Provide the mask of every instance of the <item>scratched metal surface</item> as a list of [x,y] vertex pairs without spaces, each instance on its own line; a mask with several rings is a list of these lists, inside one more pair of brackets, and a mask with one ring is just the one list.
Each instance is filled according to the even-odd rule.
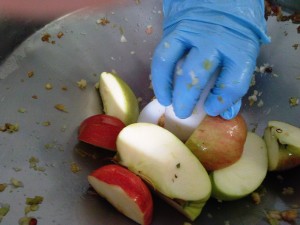
[[[90,193],[86,177],[91,171],[99,166],[103,157],[110,156],[110,154],[77,142],[77,128],[81,121],[88,116],[101,112],[101,103],[97,92],[94,87],[100,72],[115,70],[125,79],[142,100],[141,108],[153,97],[149,82],[151,56],[155,46],[160,39],[162,17],[160,0],[142,1],[140,5],[133,4],[125,8],[105,12],[85,9],[65,16],[50,23],[36,31],[5,58],[0,67],[0,125],[7,123],[19,124],[19,131],[11,134],[0,132],[0,183],[9,183],[12,177],[23,182],[24,187],[18,188],[8,187],[5,191],[0,193],[0,203],[10,203],[10,211],[3,220],[1,224],[9,225],[18,223],[18,219],[24,216],[25,197],[44,196],[44,201],[36,212],[32,212],[28,215],[37,217],[40,224],[59,224],[88,225],[111,224],[126,225],[135,223],[120,214],[104,200]],[[257,63],[258,66],[268,63],[274,67],[271,74],[256,73],[256,85],[250,88],[249,93],[244,99],[242,112],[246,119],[250,129],[256,128],[256,132],[261,135],[267,121],[273,119],[285,121],[300,127],[300,106],[289,107],[289,97],[300,97],[300,47],[296,50],[294,44],[300,44],[300,37],[296,30],[297,26],[288,22],[278,23],[275,18],[268,18],[269,33],[272,37],[272,44],[263,47]],[[193,224],[204,224],[217,225],[229,223],[233,225],[266,225],[264,211],[289,209],[291,205],[299,204],[300,198],[299,168],[283,173],[270,173],[262,186],[267,190],[261,204],[257,206],[247,197],[239,201],[221,203],[211,199],[204,209],[202,214]],[[188,220],[161,200],[155,197],[155,209],[153,225],[168,224],[181,225]],[[44,168],[45,171],[30,169],[29,157],[36,157],[39,161],[38,166]],[[249,106],[248,96],[255,90],[259,92],[258,100],[253,106]],[[282,188],[294,186],[295,194],[291,196],[282,196]],[[79,89],[76,82],[82,79],[87,80],[89,86],[84,90]],[[105,16],[111,22],[105,26],[97,24],[97,20]],[[57,104],[64,104],[68,112],[60,112],[53,107]],[[71,163],[76,163],[81,170],[77,173],[70,172]],[[50,43],[40,40],[46,33],[51,34]],[[52,83],[53,90],[45,90],[45,83]],[[151,24],[154,32],[148,35],[145,31]],[[123,34],[128,42],[120,41]],[[30,71],[34,72],[32,78],[27,77]],[[65,34],[60,38],[56,37],[59,32]],[[27,109],[24,113],[19,112],[20,108]],[[278,179],[278,174],[285,179]],[[83,156],[82,151],[89,153]],[[61,90],[65,86],[68,90]],[[44,126],[49,122],[50,126]],[[258,102],[263,105],[259,107]]]

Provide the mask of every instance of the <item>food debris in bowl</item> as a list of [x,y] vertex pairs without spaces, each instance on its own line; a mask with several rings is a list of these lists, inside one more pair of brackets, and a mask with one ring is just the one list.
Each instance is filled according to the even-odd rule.
[[4,132],[13,133],[18,132],[19,130],[19,124],[15,123],[17,124],[8,123],[5,123],[1,128],[0,126],[0,131]]
[[[116,147],[112,152],[76,140],[78,126],[86,118],[95,114],[104,113],[98,89],[96,92],[91,84],[97,81],[100,72],[115,69],[135,92],[140,112],[152,99],[153,95],[148,77],[149,71],[142,69],[151,63],[151,51],[147,49],[158,39],[159,26],[154,20],[156,16],[161,16],[161,9],[153,7],[148,14],[141,14],[147,21],[143,22],[141,18],[133,20],[130,15],[123,18],[117,11],[98,14],[91,18],[74,20],[73,26],[63,22],[65,18],[55,24],[55,30],[48,26],[36,35],[38,46],[30,39],[27,46],[20,57],[16,57],[19,66],[20,73],[0,80],[0,104],[6,106],[0,110],[1,119],[0,124],[1,171],[2,170],[0,181],[1,203],[5,211],[2,224],[14,224],[31,221],[41,223],[68,223],[77,224],[73,212],[80,214],[81,222],[100,221],[105,218],[109,221],[108,213],[114,214],[113,220],[120,224],[128,222],[123,216],[107,206],[107,202],[95,194],[87,196],[86,192],[90,187],[86,178],[89,173],[105,164],[119,164]],[[176,199],[171,203],[181,210],[183,217],[168,205],[171,199],[157,199],[159,189],[152,190],[153,180],[147,177],[144,168],[138,174],[154,196],[154,225],[163,221],[181,224],[242,224],[237,215],[242,215],[246,222],[255,214],[262,223],[268,224],[268,212],[277,211],[273,217],[277,217],[277,223],[285,224],[288,220],[297,224],[300,214],[295,216],[294,209],[299,213],[297,202],[299,190],[297,182],[292,181],[297,170],[268,172],[264,184],[241,199],[229,202],[211,197],[203,207],[205,200],[201,202],[182,199]],[[259,62],[252,89],[249,93],[253,101],[251,107],[246,96],[244,103],[245,111],[243,112],[250,131],[256,132],[261,138],[266,119],[280,119],[298,127],[298,123],[293,120],[294,112],[299,112],[298,98],[300,93],[289,89],[295,89],[300,73],[292,73],[280,69],[281,62],[277,63],[271,60],[277,54],[271,54],[269,59]],[[180,160],[172,165],[170,184],[176,184],[184,178],[181,173],[185,170],[185,164]],[[37,206],[28,207],[23,197],[45,196],[37,212]],[[185,213],[192,202],[198,211],[202,206],[201,214],[192,223]],[[292,21],[280,22],[282,29],[279,36],[292,39],[294,28],[288,31],[285,24]],[[287,44],[288,51],[297,56],[299,49],[291,46],[298,43],[297,39]],[[278,81],[289,86],[284,92],[279,84],[276,90],[271,88]],[[104,26],[95,23],[97,19],[105,17],[110,21]],[[160,115],[158,124],[161,128],[165,128],[165,115]],[[5,127],[6,123],[19,126],[10,133]],[[37,61],[26,66],[26,59],[34,55]],[[86,79],[88,85],[81,89],[76,83]],[[140,79],[137,85],[133,76],[145,77],[145,86]],[[45,33],[50,35],[48,42],[40,39]],[[140,8],[149,3],[145,0],[134,7]],[[222,181],[218,187],[228,196],[228,189],[224,190]],[[282,164],[275,157],[272,166]],[[290,117],[281,117],[281,111],[285,111]],[[53,88],[48,91],[44,90],[47,83]],[[165,212],[170,212],[173,216],[167,219]],[[104,48],[107,42],[107,35],[110,48]],[[293,76],[293,83],[289,81],[288,76]],[[14,186],[19,180],[23,185]],[[27,206],[28,215],[23,214]],[[282,98],[278,97],[278,92],[282,93]],[[275,137],[271,128],[271,138]],[[279,139],[270,143],[279,143]],[[120,49],[120,54],[113,52]],[[82,22],[86,25],[78,27]],[[234,205],[234,213],[230,212]],[[265,82],[269,88],[264,88]],[[281,144],[279,150],[285,147]],[[277,148],[273,151],[280,153]],[[93,55],[94,48],[97,54]],[[277,102],[272,102],[275,97]],[[55,209],[60,209],[59,214]],[[14,201],[18,196],[18,202]],[[214,196],[216,191],[214,186]],[[13,215],[18,212],[18,216]],[[44,56],[39,55],[43,52]]]
[[54,106],[55,108],[56,109],[63,112],[67,112],[66,108],[64,104],[57,104]]

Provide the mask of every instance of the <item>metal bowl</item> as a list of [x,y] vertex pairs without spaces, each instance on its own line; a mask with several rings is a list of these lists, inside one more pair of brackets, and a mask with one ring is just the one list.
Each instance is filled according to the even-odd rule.
[[[111,153],[77,142],[77,129],[82,120],[91,115],[101,112],[101,102],[94,86],[101,72],[115,70],[130,85],[141,100],[141,109],[153,96],[149,79],[151,57],[153,50],[160,39],[162,18],[161,1],[153,0],[131,5],[114,11],[100,11],[96,9],[84,9],[67,15],[51,22],[46,25],[27,23],[18,32],[15,30],[4,38],[7,44],[2,46],[0,73],[0,126],[6,123],[19,124],[19,131],[12,133],[0,132],[0,183],[10,183],[12,178],[22,181],[23,187],[17,188],[9,185],[6,190],[0,193],[0,203],[10,204],[10,212],[2,219],[2,224],[17,224],[19,219],[24,216],[26,197],[43,196],[44,200],[37,211],[28,212],[28,216],[38,217],[39,224],[71,224],[75,225],[112,224],[125,225],[134,223],[119,213],[103,199],[91,192],[86,178],[89,173],[103,163],[103,158],[111,156]],[[300,97],[300,71],[299,60],[300,56],[299,37],[296,25],[289,22],[278,22],[271,16],[268,21],[268,29],[273,43],[263,47],[257,63],[258,67],[267,62],[272,68],[272,72],[266,73],[257,72],[255,76],[256,84],[250,88],[249,93],[244,99],[242,112],[247,121],[249,128],[261,136],[268,120],[281,120],[300,127],[300,106],[290,107],[289,97]],[[250,197],[232,202],[221,202],[211,199],[206,206],[201,215],[193,224],[268,225],[265,212],[272,210],[284,210],[299,206],[300,198],[299,167],[289,171],[277,173],[269,173],[261,188],[265,191],[260,205],[254,205]],[[153,225],[167,224],[182,225],[188,220],[160,199],[154,196],[155,211]],[[248,98],[254,91],[258,90],[258,101],[251,105]],[[85,89],[80,89],[76,83],[84,78],[89,84]],[[285,195],[281,192],[287,187],[294,188],[294,195]],[[55,104],[63,104],[67,112],[63,112],[54,108]],[[101,18],[107,18],[110,23],[101,26]],[[50,91],[44,87],[48,82],[53,87]],[[70,170],[77,166],[79,171]],[[146,32],[152,26],[153,32]],[[18,46],[14,51],[12,43]],[[39,160],[33,163],[32,159]]]

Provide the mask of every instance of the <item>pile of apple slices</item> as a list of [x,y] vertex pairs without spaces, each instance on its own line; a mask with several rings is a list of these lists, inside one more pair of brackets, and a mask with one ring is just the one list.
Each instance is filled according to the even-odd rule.
[[[103,166],[92,172],[88,177],[88,181],[95,190],[118,210],[129,218],[140,224],[146,225],[151,224],[153,213],[153,205],[152,192],[157,194],[168,203],[192,221],[198,217],[210,196],[223,201],[239,199],[249,195],[261,185],[268,171],[291,168],[300,164],[300,140],[300,129],[285,123],[274,121],[270,121],[264,135],[264,139],[253,133],[247,131],[247,125],[241,114],[229,121],[218,117],[212,117],[205,115],[200,101],[194,114],[189,118],[182,120],[176,118],[154,98],[139,114],[138,101],[130,87],[117,75],[109,73],[101,73],[99,87],[105,113],[89,117],[80,124],[78,138],[79,140],[105,149],[115,151],[114,164]],[[175,122],[170,125],[170,121]]]
[[[173,126],[172,129],[177,129],[177,138],[180,138],[181,140],[201,163],[209,175],[212,187],[211,196],[220,200],[233,200],[238,199],[250,194],[260,186],[266,176],[268,168],[268,162],[267,149],[264,140],[256,134],[248,132],[246,123],[241,114],[231,120],[225,120],[220,117],[213,117],[206,115],[203,116],[203,110],[198,110],[189,118],[181,120],[177,118],[177,127]],[[140,113],[139,121],[151,122],[165,126],[160,122],[162,116],[166,118],[168,114],[152,116],[147,114],[152,111],[159,112],[163,110],[150,110],[158,106],[157,100],[152,100]],[[191,130],[187,139],[181,133],[181,131],[185,133],[189,131],[185,127],[189,127]],[[181,129],[180,124],[185,124],[186,121],[188,125]],[[199,123],[198,121],[199,116],[201,118]]]

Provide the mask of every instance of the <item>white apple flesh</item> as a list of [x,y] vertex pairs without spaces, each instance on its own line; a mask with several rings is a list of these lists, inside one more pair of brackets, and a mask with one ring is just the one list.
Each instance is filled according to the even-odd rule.
[[137,99],[134,93],[130,87],[121,78],[116,75],[111,73],[104,72],[100,75],[99,84],[99,88],[100,94],[103,104],[105,114],[116,117],[122,121],[126,125],[136,122],[138,118],[139,114],[139,108]]
[[126,169],[118,165],[108,165],[99,168],[93,172],[88,176],[88,180],[91,185],[99,195],[103,197],[115,207],[116,209],[129,218],[140,224],[144,225],[148,225],[152,222],[153,208],[153,202],[152,198],[151,193],[145,183],[137,176],[133,173]]
[[180,119],[174,114],[172,106],[165,107],[160,104],[157,99],[154,99],[145,106],[142,110],[138,118],[138,122],[143,122],[155,124],[159,125],[165,128],[171,132],[181,140],[186,141],[188,137],[189,137],[206,115],[203,108],[203,102],[198,102],[194,110],[193,114],[189,117],[185,119]]
[[[136,123],[125,127],[120,133],[117,139],[117,159],[119,163],[138,175],[148,182],[156,191],[170,199],[191,203],[185,209],[181,207],[186,214],[185,215],[193,221],[200,213],[204,204],[210,196],[211,190],[211,185],[208,173],[191,151],[173,134],[160,126],[148,123]],[[193,202],[198,203],[193,206]]]
[[160,123],[160,121],[164,116],[164,112],[165,114],[166,107],[160,104],[157,99],[154,99],[148,103],[142,110],[138,118],[138,122],[150,123],[159,125],[164,126],[164,125]]
[[192,115],[185,119],[181,119],[176,116],[174,112],[174,110],[172,106],[168,106],[166,109],[165,114],[165,128],[170,131],[175,135],[181,140],[184,142],[187,140],[200,123],[206,115],[206,114],[203,108],[203,104],[202,102],[198,102],[192,114]]
[[268,162],[267,151],[265,143],[263,139],[254,133],[248,132],[242,156],[239,160],[230,166],[219,170],[213,171],[210,175],[212,183],[212,196],[220,200],[236,200],[248,195],[257,189],[261,184],[266,176],[268,168]]

